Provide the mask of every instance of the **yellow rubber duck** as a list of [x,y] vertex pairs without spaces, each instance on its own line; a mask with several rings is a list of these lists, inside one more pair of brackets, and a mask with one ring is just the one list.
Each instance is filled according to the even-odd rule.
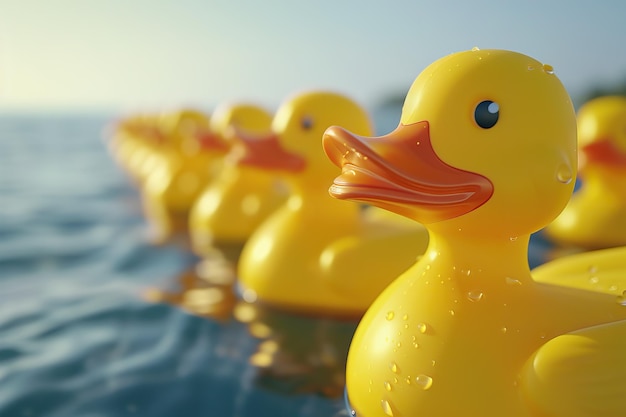
[[143,183],[151,169],[151,164],[155,160],[154,156],[158,154],[158,150],[164,143],[163,138],[159,131],[158,126],[159,115],[151,114],[136,114],[123,119],[114,125],[110,134],[107,144],[109,151],[115,160],[122,168],[134,183],[139,186]]
[[155,243],[161,243],[177,233],[188,231],[188,215],[194,202],[206,184],[218,174],[223,158],[230,146],[207,129],[208,116],[198,111],[186,109],[163,117],[159,123],[159,130],[167,143],[161,147],[150,164],[150,171],[147,175],[141,191],[144,210],[152,229],[152,237]]
[[618,296],[626,287],[626,274],[616,280],[617,292],[588,290],[561,280],[559,284],[539,282],[532,276],[527,259],[529,236],[559,215],[573,191],[577,162],[575,114],[569,96],[550,66],[514,51],[472,49],[436,60],[416,78],[406,97],[399,126],[392,134],[377,138],[360,137],[336,126],[324,134],[323,145],[331,160],[343,170],[329,189],[336,198],[368,202],[424,223],[430,233],[430,244],[423,257],[382,292],[365,314],[354,335],[348,356],[346,379],[348,400],[356,416],[579,417],[626,415],[626,307]]
[[211,122],[211,130],[231,146],[231,151],[224,158],[223,165],[218,175],[204,188],[191,209],[189,227],[192,245],[195,252],[201,255],[213,252],[216,244],[242,244],[261,223],[286,200],[286,191],[273,173],[237,163],[237,156],[240,152],[236,142],[237,131],[245,131],[255,135],[266,132],[270,129],[272,115],[261,107],[249,104],[224,104],[213,111]]
[[581,152],[579,167],[582,180],[581,188],[575,193],[567,207],[546,229],[546,233],[549,238],[562,246],[573,246],[585,249],[594,249],[626,245],[626,97],[616,96],[606,96],[591,100],[582,106],[578,115],[578,131],[579,147]]
[[241,157],[240,162],[281,173],[291,192],[287,202],[261,225],[244,245],[238,264],[239,283],[244,290],[244,299],[253,298],[280,308],[306,314],[345,317],[360,317],[375,297],[390,280],[413,263],[426,247],[428,237],[424,228],[418,225],[411,227],[390,221],[368,221],[359,205],[340,202],[329,196],[327,183],[334,177],[334,168],[324,155],[320,142],[324,130],[334,124],[350,125],[353,130],[366,134],[371,132],[370,120],[365,110],[344,95],[323,91],[309,91],[292,96],[281,105],[274,117],[270,136],[252,138],[242,136],[248,152]]

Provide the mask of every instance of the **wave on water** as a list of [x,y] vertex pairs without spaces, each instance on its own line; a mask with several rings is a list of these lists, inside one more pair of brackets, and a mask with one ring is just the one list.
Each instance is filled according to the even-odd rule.
[[[178,244],[155,247],[149,243],[135,190],[110,158],[101,139],[102,130],[111,119],[107,116],[2,116],[0,124],[0,415],[13,417],[138,416],[333,416],[344,415],[342,398],[320,394],[307,380],[308,368],[298,374],[300,379],[278,385],[267,368],[251,362],[262,341],[250,332],[250,324],[231,318],[214,319],[196,316],[168,303],[152,303],[143,296],[147,289],[177,290],[177,277],[194,266],[198,260]],[[325,350],[339,332],[341,344],[333,350],[335,357],[343,357],[354,325],[342,323],[330,332],[328,323],[310,322],[305,329],[316,335],[308,348],[323,345]],[[279,343],[290,346],[282,336]],[[285,355],[293,362],[297,355]]]

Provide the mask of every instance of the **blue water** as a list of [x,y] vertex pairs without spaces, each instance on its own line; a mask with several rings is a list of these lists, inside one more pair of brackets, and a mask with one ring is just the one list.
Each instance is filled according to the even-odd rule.
[[[0,116],[0,416],[16,417],[121,416],[301,416],[347,416],[342,398],[345,357],[355,323],[294,317],[248,305],[234,297],[228,286],[208,284],[196,276],[198,261],[181,242],[155,247],[148,240],[136,190],[110,158],[101,138],[110,116],[29,116]],[[206,309],[184,309],[179,306],[199,292],[216,301]],[[531,249],[531,263],[538,264],[546,244],[538,239]],[[398,121],[392,120],[381,129],[383,133],[392,129]]]
[[[258,311],[254,322],[237,320],[228,311],[217,318],[195,316],[172,304],[146,301],[145,293],[177,294],[181,278],[192,273],[197,261],[180,243],[157,247],[149,243],[136,192],[109,156],[101,140],[102,129],[112,118],[105,116],[0,116],[0,415],[13,417],[124,416],[335,416],[345,414],[340,393],[345,354],[355,323],[318,321]],[[264,341],[270,340],[279,347],[271,363],[254,364]]]

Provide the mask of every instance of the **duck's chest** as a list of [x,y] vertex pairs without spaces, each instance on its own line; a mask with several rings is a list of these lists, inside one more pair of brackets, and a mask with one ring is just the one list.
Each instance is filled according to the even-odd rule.
[[364,318],[355,335],[348,360],[348,391],[350,396],[368,393],[405,415],[432,410],[437,415],[494,415],[487,411],[499,410],[506,416],[524,416],[525,409],[519,401],[518,375],[525,361],[550,337],[549,330],[534,318],[522,315],[529,301],[523,292],[514,292],[521,285],[512,278],[503,277],[503,286],[481,285],[479,280],[471,281],[471,270],[466,281],[435,275],[397,282],[378,299]]

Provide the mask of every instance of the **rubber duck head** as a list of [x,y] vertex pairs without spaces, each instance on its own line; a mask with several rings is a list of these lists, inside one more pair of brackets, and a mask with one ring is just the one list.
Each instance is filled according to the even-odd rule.
[[259,134],[267,132],[271,124],[272,116],[269,112],[259,106],[246,103],[224,103],[217,107],[212,114],[210,125],[210,130],[222,137],[223,141],[231,146],[235,144],[238,132],[248,132],[251,134]]
[[623,176],[626,171],[626,97],[620,96],[606,96],[591,100],[583,105],[578,112],[578,133],[579,147],[581,151],[579,167],[582,174],[590,166],[597,167],[599,166],[611,171],[621,171]]
[[578,124],[579,168],[582,181],[579,188],[560,215],[545,229],[545,235],[556,245],[555,252],[560,252],[560,246],[567,247],[567,251],[597,249],[626,245],[626,97],[606,96],[587,101],[579,110],[577,120]]
[[329,157],[343,171],[330,188],[330,193],[337,198],[367,202],[409,217],[424,224],[431,230],[462,231],[474,236],[494,236],[511,238],[536,231],[556,217],[570,198],[576,174],[576,129],[574,111],[568,94],[551,67],[520,53],[501,50],[474,50],[451,54],[431,64],[416,78],[406,97],[399,126],[393,133],[377,138],[360,137],[341,127],[332,127],[324,134],[323,145]]
[[189,108],[186,108],[175,112],[165,113],[160,117],[159,126],[159,132],[161,137],[167,142],[166,146],[174,152],[184,158],[192,157],[202,152],[205,152],[217,155],[223,155],[228,151],[229,147],[210,127],[210,118],[208,114],[198,110]]
[[351,130],[360,134],[371,134],[373,130],[367,112],[352,100],[338,93],[322,91],[309,91],[293,95],[280,106],[273,119],[270,132],[263,137],[240,135],[247,148],[246,153],[239,162],[281,172],[287,181],[298,184],[307,183],[323,184],[324,189],[336,174],[336,168],[329,162],[320,146],[319,140],[327,127],[337,124],[341,124]]

